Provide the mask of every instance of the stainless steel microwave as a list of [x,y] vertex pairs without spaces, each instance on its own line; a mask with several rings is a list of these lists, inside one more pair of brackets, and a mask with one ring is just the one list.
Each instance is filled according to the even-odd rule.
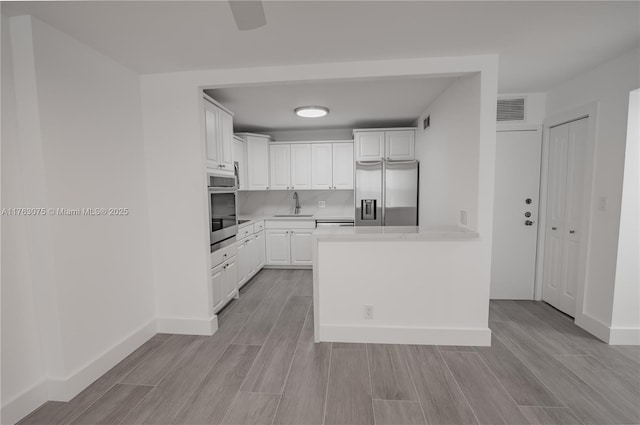
[[211,249],[212,252],[221,247],[226,245],[227,240],[236,236],[237,232],[237,217],[236,213],[237,203],[237,180],[235,176],[222,175],[216,174],[208,174],[208,192],[209,214],[210,239]]

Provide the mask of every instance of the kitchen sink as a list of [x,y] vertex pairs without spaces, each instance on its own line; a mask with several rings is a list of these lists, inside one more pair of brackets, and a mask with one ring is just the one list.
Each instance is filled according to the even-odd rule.
[[288,217],[286,218],[291,218],[300,217],[305,218],[313,217],[313,215],[294,214],[279,214],[274,216],[274,217],[279,218]]

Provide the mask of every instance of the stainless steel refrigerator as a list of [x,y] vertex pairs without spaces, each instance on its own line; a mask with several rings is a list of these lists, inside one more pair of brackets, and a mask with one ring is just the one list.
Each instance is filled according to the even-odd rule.
[[355,226],[418,226],[418,161],[366,161],[356,162],[355,183]]

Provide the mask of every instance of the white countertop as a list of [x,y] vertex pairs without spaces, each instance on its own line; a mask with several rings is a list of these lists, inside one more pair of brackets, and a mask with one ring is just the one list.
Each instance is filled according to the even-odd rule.
[[334,241],[341,240],[348,241],[371,240],[413,240],[436,241],[449,241],[472,240],[480,238],[478,233],[461,227],[452,226],[358,226],[356,227],[335,227],[319,228],[315,230],[314,236],[317,240],[328,241]]

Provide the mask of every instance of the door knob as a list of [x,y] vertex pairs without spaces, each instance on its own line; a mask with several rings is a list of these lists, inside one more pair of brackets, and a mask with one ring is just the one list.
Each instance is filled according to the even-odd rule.
[[531,220],[526,220],[524,224],[527,226],[530,226],[534,224],[535,223]]

